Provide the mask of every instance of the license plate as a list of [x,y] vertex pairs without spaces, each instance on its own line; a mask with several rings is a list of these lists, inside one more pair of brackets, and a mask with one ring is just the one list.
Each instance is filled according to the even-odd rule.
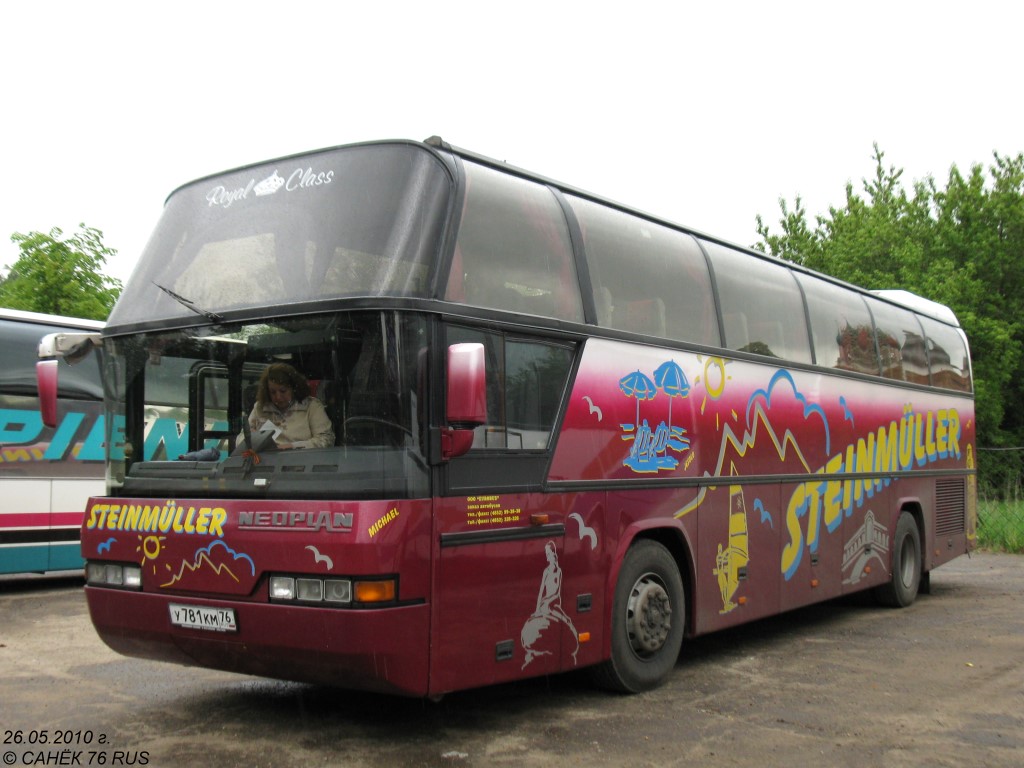
[[171,603],[169,607],[171,624],[179,627],[220,632],[237,632],[234,610],[229,608],[215,608],[200,606],[194,606]]

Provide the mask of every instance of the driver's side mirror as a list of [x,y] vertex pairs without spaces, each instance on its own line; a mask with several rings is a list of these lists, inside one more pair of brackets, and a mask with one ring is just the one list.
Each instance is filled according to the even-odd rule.
[[442,455],[445,460],[463,455],[471,448],[475,428],[487,421],[485,352],[481,343],[458,343],[448,347],[447,375],[446,417],[449,428],[442,433]]
[[37,387],[40,412],[42,421],[45,426],[53,428],[57,426],[58,361],[55,359],[39,360],[36,364]]
[[99,333],[69,333],[61,332],[44,335],[38,344],[38,356],[41,360],[36,364],[37,386],[41,418],[44,425],[52,428],[57,426],[58,372],[58,360],[62,359],[73,366],[87,357],[95,349],[103,344]]

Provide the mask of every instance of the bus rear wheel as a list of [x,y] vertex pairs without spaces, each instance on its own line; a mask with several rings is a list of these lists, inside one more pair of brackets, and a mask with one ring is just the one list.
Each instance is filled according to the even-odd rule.
[[598,685],[618,692],[635,693],[654,688],[663,682],[674,667],[680,651],[685,623],[685,595],[681,577],[675,560],[664,546],[652,540],[641,540],[634,544],[626,554],[615,590],[611,627],[611,659],[594,669],[594,678]]
[[921,582],[922,566],[922,557],[920,535],[916,522],[911,514],[905,511],[899,517],[893,542],[893,551],[890,581],[875,589],[875,596],[879,603],[891,607],[906,607],[912,604],[917,596]]

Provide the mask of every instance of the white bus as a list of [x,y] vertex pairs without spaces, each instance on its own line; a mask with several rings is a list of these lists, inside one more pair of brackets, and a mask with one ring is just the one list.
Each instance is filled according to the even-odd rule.
[[37,350],[40,338],[49,333],[95,331],[104,327],[102,322],[0,308],[0,500],[0,574],[81,569],[80,530],[88,498],[104,490],[104,437],[99,359],[95,354],[75,367],[62,366],[55,428],[44,427],[39,408],[36,375]]

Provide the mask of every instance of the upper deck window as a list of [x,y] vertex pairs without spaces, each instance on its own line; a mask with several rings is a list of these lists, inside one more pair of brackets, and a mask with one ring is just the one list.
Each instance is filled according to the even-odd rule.
[[594,289],[598,324],[604,327],[708,345],[719,345],[720,339],[707,264],[694,239],[689,235],[583,199],[571,197],[570,202],[581,226]]
[[467,162],[467,190],[452,267],[445,298],[470,305],[581,322],[583,318],[582,305],[568,228],[560,206],[552,193],[543,185]]
[[737,250],[709,242],[705,242],[714,267],[724,326],[725,346],[729,349],[774,357],[796,362],[812,362],[801,293],[791,271],[781,265],[775,264]]
[[197,316],[156,286],[162,286],[191,302],[196,309],[212,313],[314,301],[337,297],[388,295],[426,298],[429,291],[429,273],[437,254],[451,182],[439,159],[415,145],[381,144],[330,150],[276,161],[197,181],[178,190],[169,198],[164,214],[107,325],[113,326]]
[[908,310],[868,297],[865,300],[870,308],[874,320],[875,334],[881,365],[882,377],[922,384],[929,384],[928,358],[922,329],[915,315]]
[[800,273],[798,277],[806,298],[814,344],[816,363],[821,366],[879,376],[880,366],[874,339],[874,330],[871,317],[862,295],[824,280]]
[[957,329],[923,316],[919,319],[925,331],[931,376],[931,385],[966,392],[971,392],[970,368],[968,352],[962,333]]

